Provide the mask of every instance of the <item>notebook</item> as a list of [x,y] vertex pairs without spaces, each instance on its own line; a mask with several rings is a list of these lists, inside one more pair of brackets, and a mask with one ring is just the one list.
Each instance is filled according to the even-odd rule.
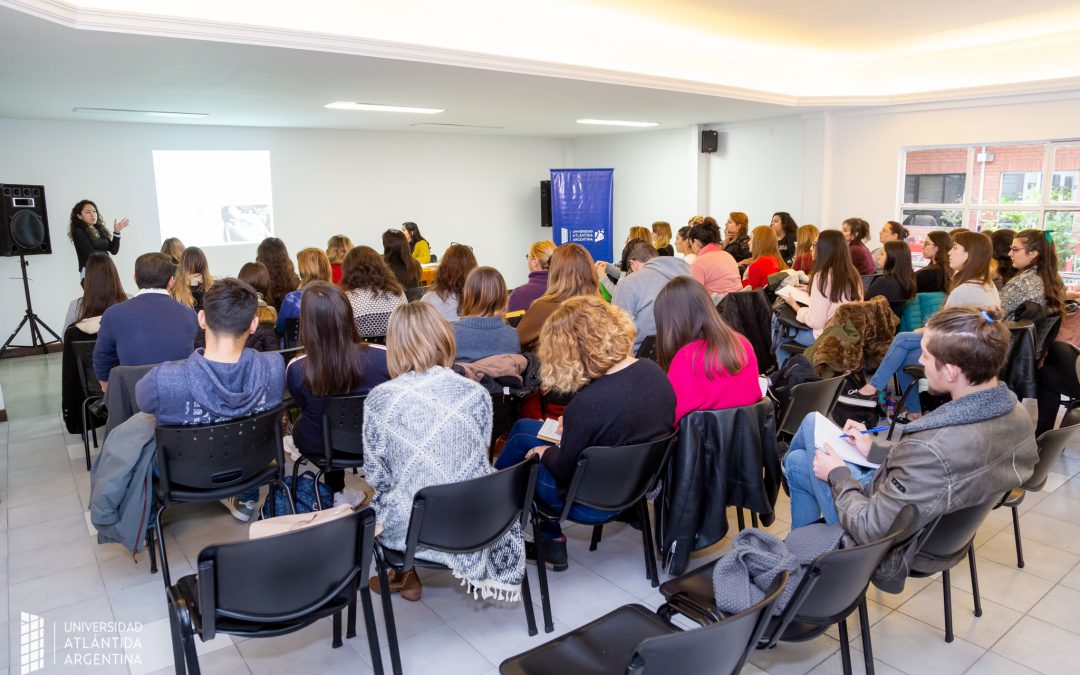
[[835,454],[846,462],[869,468],[876,468],[880,465],[869,461],[848,440],[840,437],[845,433],[840,427],[820,413],[814,411],[814,445],[816,449],[820,449],[827,443]]

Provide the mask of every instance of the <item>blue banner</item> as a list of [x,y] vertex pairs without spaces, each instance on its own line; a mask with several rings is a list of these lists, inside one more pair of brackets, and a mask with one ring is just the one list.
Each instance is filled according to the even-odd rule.
[[612,261],[612,233],[613,211],[612,201],[613,169],[551,169],[551,198],[554,241],[557,245],[570,242],[580,244],[587,249],[595,261]]

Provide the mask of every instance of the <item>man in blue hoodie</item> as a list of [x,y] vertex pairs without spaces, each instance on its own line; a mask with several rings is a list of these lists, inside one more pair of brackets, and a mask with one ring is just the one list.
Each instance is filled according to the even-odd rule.
[[628,273],[616,286],[611,303],[626,311],[630,316],[637,331],[634,344],[634,351],[638,349],[645,338],[656,334],[653,305],[658,294],[669,281],[678,276],[690,274],[689,266],[681,259],[668,256],[659,256],[658,252],[649,242],[636,241],[628,252]]
[[[276,353],[264,353],[245,348],[246,338],[258,328],[258,295],[248,283],[231,278],[216,280],[204,297],[204,309],[198,313],[199,326],[205,330],[206,347],[195,351],[187,359],[165,363],[153,369],[137,383],[135,391],[137,404],[143,412],[153,414],[160,425],[197,425],[217,423],[254,414],[281,404],[285,382],[284,360]],[[257,509],[258,489],[222,502],[237,519],[246,522]]]

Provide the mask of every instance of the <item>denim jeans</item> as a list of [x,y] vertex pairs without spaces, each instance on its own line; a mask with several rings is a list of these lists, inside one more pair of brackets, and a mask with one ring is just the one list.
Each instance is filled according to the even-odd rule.
[[813,344],[815,340],[812,329],[799,329],[796,334],[792,337],[781,338],[777,343],[776,358],[777,356],[778,367],[782,366],[787,359],[792,355],[784,349],[784,345],[793,343],[807,347]]
[[[885,390],[893,374],[897,375],[901,394],[914,379],[902,371],[904,366],[918,364],[921,353],[921,344],[922,334],[914,332],[901,332],[896,335],[883,359],[874,374],[869,381],[878,391]],[[913,388],[904,403],[906,409],[913,412],[921,412],[921,405],[917,388]]]
[[[823,516],[827,524],[839,524],[835,503],[829,483],[818,478],[813,473],[815,420],[815,416],[809,414],[801,424],[791,443],[788,451],[784,458],[784,466],[790,492],[791,512],[791,525],[793,529],[813,523]],[[864,485],[868,483],[876,470],[850,463],[846,463],[854,478]]]
[[[509,433],[507,442],[495,463],[495,469],[504,469],[521,462],[532,448],[540,446],[550,446],[554,444],[538,438],[537,434],[542,426],[542,422],[529,419],[521,419],[516,422]],[[541,464],[538,473],[535,496],[554,511],[561,511],[566,502],[559,496],[556,479],[546,467]],[[571,509],[570,515],[573,520],[584,523],[599,523],[609,521],[617,514],[578,505]],[[546,539],[558,539],[563,535],[559,524],[541,520],[539,534]]]

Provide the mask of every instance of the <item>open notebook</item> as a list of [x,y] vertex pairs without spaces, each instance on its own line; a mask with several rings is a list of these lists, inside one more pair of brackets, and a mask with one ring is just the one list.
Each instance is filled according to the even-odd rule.
[[779,288],[776,292],[776,296],[784,298],[789,298],[804,306],[810,306],[810,295],[805,290],[789,285]]
[[848,441],[841,437],[844,433],[842,429],[829,419],[820,413],[814,411],[814,445],[816,449],[821,449],[827,442],[833,452],[846,462],[869,468],[876,468],[880,465],[869,461]]

